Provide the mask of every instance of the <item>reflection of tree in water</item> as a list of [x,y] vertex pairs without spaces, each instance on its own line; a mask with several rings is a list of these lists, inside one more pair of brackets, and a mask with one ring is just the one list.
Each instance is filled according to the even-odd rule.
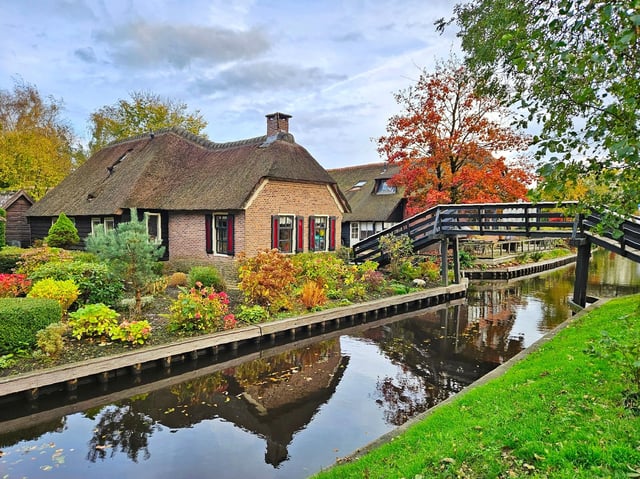
[[92,463],[99,459],[103,460],[108,456],[113,457],[119,451],[126,453],[127,457],[136,463],[141,453],[144,460],[150,459],[150,453],[148,447],[148,440],[155,430],[160,430],[160,426],[156,426],[151,418],[142,412],[134,410],[135,400],[129,400],[124,404],[107,406],[101,410],[93,431],[93,435],[88,443],[89,449],[87,457]]
[[378,380],[376,388],[380,396],[375,402],[379,405],[385,407],[384,414],[384,420],[389,424],[397,426],[404,424],[407,420],[424,411],[430,407],[430,401],[425,396],[425,391],[430,388],[433,389],[433,385],[427,385],[423,378],[407,374],[406,370],[401,374],[397,374],[395,379],[388,376]]

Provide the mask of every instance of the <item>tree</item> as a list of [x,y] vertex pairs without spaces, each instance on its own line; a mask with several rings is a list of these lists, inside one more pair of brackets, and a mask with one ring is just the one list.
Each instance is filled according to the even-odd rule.
[[164,247],[151,242],[146,230],[145,222],[139,221],[136,208],[131,208],[131,221],[119,224],[116,228],[107,232],[99,232],[88,237],[86,241],[86,250],[94,253],[102,260],[108,263],[114,272],[135,292],[135,303],[134,316],[140,316],[142,312],[142,290],[157,278],[156,269],[156,264],[164,252]]
[[50,228],[46,240],[47,246],[65,248],[79,243],[80,239],[76,228],[72,221],[63,213],[61,213],[54,224]]
[[49,189],[55,186],[85,159],[81,146],[74,146],[75,139],[71,129],[61,118],[62,102],[51,97],[43,99],[35,86],[17,80],[12,91],[0,90],[0,189],[25,189],[37,200]]
[[524,150],[528,143],[527,137],[502,122],[511,115],[494,97],[477,94],[475,78],[456,58],[437,63],[434,73],[422,72],[416,84],[394,95],[403,111],[389,120],[386,135],[377,139],[379,154],[390,162],[400,164],[400,173],[392,179],[396,184],[405,186],[410,207],[413,211],[444,203],[465,203],[495,201],[513,201],[525,197],[531,177],[525,168],[512,165],[503,157],[494,156],[496,152],[510,150]]
[[[602,212],[603,205],[611,211],[625,215],[635,211],[640,201],[640,3],[636,0],[596,1],[590,0],[474,0],[456,6],[454,20],[460,28],[459,34],[469,67],[483,74],[488,88],[498,91],[499,87],[508,83],[515,88],[505,99],[529,112],[523,126],[535,124],[542,130],[534,139],[538,157],[544,161],[539,171],[544,178],[542,186],[549,191],[563,192],[585,174],[595,175],[597,179],[593,185],[604,184],[608,186],[604,191],[592,190],[584,197],[583,206]],[[441,19],[437,24],[442,29],[448,23]],[[616,215],[607,215],[611,221]]]
[[147,92],[132,92],[130,101],[120,99],[116,104],[102,107],[91,114],[90,119],[90,131],[92,136],[89,145],[92,154],[111,142],[137,135],[145,134],[163,128],[177,126],[197,135],[201,135],[207,123],[198,110],[190,113],[186,104],[170,99],[163,99],[158,95]]

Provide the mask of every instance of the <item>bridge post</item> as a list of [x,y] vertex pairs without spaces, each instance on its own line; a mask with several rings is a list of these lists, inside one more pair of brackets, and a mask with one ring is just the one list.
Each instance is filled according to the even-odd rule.
[[445,235],[441,241],[440,246],[441,244],[441,276],[444,286],[448,286],[448,239]]
[[574,288],[573,301],[576,304],[582,307],[586,307],[587,290],[588,274],[589,262],[591,254],[591,242],[586,238],[584,238],[579,240],[573,241],[573,244],[578,246],[577,251],[576,268]]
[[460,264],[459,251],[459,245],[458,236],[454,236],[452,239],[452,247],[454,275],[454,284],[461,284]]

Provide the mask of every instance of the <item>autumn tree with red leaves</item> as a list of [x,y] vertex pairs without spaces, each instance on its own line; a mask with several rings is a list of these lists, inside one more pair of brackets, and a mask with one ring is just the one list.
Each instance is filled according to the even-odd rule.
[[477,94],[473,75],[453,57],[445,62],[437,63],[434,74],[423,71],[415,85],[396,93],[394,97],[403,110],[388,121],[387,135],[377,139],[379,153],[385,160],[400,165],[400,172],[391,181],[396,185],[405,187],[409,212],[413,213],[438,204],[457,203],[506,202],[524,199],[529,185],[533,179],[531,167],[527,167],[525,159],[511,162],[495,153],[524,151],[529,146],[529,138],[514,128],[503,125],[511,113],[494,98]]

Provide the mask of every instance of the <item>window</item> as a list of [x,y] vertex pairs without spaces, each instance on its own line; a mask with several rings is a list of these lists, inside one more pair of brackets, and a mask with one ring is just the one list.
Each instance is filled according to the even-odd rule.
[[374,223],[372,222],[360,222],[359,225],[360,228],[359,237],[360,240],[363,240],[373,235],[374,233]]
[[293,241],[294,237],[293,232],[294,220],[294,216],[279,216],[277,228],[278,228],[277,237],[277,249],[284,253],[291,253],[293,250]]
[[350,224],[350,235],[351,239],[356,241],[360,240],[360,236],[359,235],[360,231],[359,224],[358,222],[353,222],[351,223]]
[[97,231],[98,232],[107,232],[115,228],[115,221],[113,217],[107,217],[103,218],[99,217],[92,217],[91,220],[91,235],[95,235]]
[[147,232],[151,242],[161,243],[162,239],[161,216],[159,213],[149,213],[147,212],[144,214]]
[[328,216],[313,216],[309,218],[309,251],[327,251],[328,225]]
[[350,188],[349,192],[350,191],[356,191],[360,189],[366,184],[366,180],[361,180],[357,182]]
[[111,230],[115,229],[115,222],[113,217],[107,217],[105,218],[104,219],[104,226],[105,232],[111,231]]
[[387,180],[376,180],[376,194],[380,195],[391,194],[396,194],[397,190],[396,186],[392,186],[387,183]]
[[205,252],[209,254],[234,255],[234,220],[235,216],[232,214],[205,214]]

